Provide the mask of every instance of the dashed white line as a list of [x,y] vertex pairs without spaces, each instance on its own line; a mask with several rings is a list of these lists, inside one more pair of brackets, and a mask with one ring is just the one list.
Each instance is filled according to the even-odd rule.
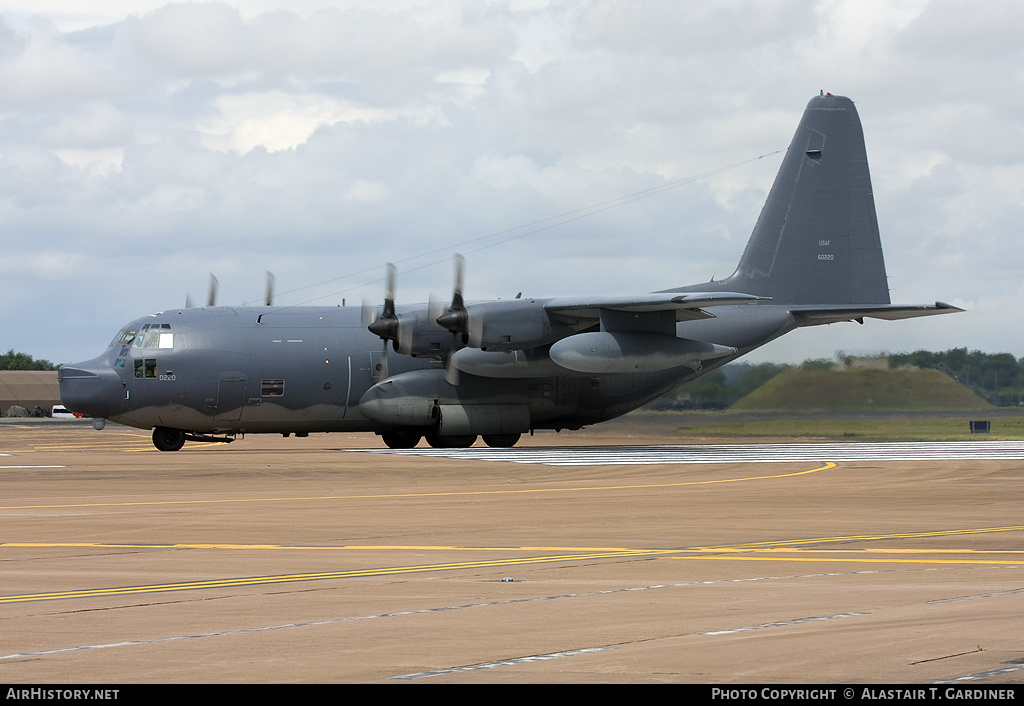
[[361,621],[392,618],[536,602],[601,596],[627,592],[679,588],[701,587],[720,584],[766,581],[796,580],[826,576],[854,575],[878,572],[870,571],[858,571],[846,573],[820,573],[796,575],[769,576],[632,586],[597,591],[536,596],[403,611],[399,611],[357,616],[347,616],[317,620],[213,632],[74,646],[0,655],[0,661],[28,658],[81,651],[127,647],[238,635],[289,629],[314,627]]
[[811,617],[779,622],[755,625],[723,630],[702,633],[702,634],[711,636],[737,633],[741,632],[782,627],[799,624],[844,618],[865,615],[867,613],[857,612]]
[[594,648],[586,648],[503,660],[491,662],[436,670],[389,677],[398,680],[411,680],[461,672],[495,668],[495,667],[508,666],[558,658],[605,651],[612,649],[608,647],[598,647]]

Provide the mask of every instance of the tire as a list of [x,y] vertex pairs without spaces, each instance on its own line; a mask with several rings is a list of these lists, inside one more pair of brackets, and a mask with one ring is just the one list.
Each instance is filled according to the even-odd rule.
[[178,451],[184,446],[186,434],[185,431],[181,430],[164,427],[156,427],[153,432],[153,442],[156,448],[161,451]]
[[388,448],[395,449],[409,449],[414,448],[419,442],[421,437],[420,433],[403,431],[382,432],[381,437],[384,443]]
[[483,440],[487,446],[498,448],[509,448],[515,446],[521,438],[521,433],[512,433],[508,434],[502,434],[482,435]]
[[424,435],[429,445],[434,448],[467,448],[471,446],[475,443],[477,437],[473,435],[441,436],[433,432]]

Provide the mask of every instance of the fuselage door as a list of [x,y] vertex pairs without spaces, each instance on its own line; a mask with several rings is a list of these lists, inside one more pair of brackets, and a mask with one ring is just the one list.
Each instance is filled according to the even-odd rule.
[[214,421],[239,421],[240,419],[245,399],[245,378],[239,378],[220,379],[218,389],[218,394]]

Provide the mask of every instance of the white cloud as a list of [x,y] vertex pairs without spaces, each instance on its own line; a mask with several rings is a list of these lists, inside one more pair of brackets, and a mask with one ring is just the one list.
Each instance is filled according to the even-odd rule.
[[104,176],[120,170],[124,153],[123,149],[119,148],[77,149],[72,148],[54,149],[54,154],[64,163],[81,169],[97,176]]
[[42,130],[40,137],[46,143],[59,147],[88,149],[125,145],[131,138],[128,122],[123,113],[107,101],[91,101],[83,103],[73,111],[60,117],[57,123]]
[[[629,292],[680,285],[731,273],[778,167],[777,155],[552,228],[547,219],[748,160],[786,146],[806,101],[820,89],[853,96],[864,123],[891,286],[898,302],[963,301],[973,311],[943,320],[826,327],[772,344],[764,355],[818,357],[840,347],[873,348],[914,335],[938,348],[963,345],[1024,355],[1024,345],[989,313],[1019,298],[1019,226],[1024,200],[1024,45],[1024,14],[1017,3],[737,0],[699,5],[661,0],[584,2],[433,0],[381,3],[259,0],[210,3],[102,0],[83,10],[40,0],[29,5],[14,1],[0,18],[0,232],[5,241],[5,283],[24,292],[34,288],[49,252],[79,265],[59,271],[72,289],[91,293],[88,308],[42,298],[27,312],[6,307],[0,327],[39,346],[32,354],[60,361],[90,355],[128,317],[182,302],[185,290],[204,291],[208,272],[216,268],[225,302],[260,299],[263,270],[274,270],[282,298],[360,297],[380,294],[376,274],[356,274],[399,259],[403,300],[450,287],[450,251],[468,253],[467,289],[479,297],[590,292],[607,287]],[[63,325],[77,327],[78,336],[51,335]]]
[[197,125],[204,147],[220,151],[232,150],[243,154],[260,145],[270,152],[292,148],[305,142],[320,127],[342,123],[366,122],[370,124],[395,119],[402,115],[424,117],[429,111],[386,109],[358,106],[317,94],[293,94],[277,90],[260,93],[230,94],[218,97],[212,104],[219,115]]
[[104,98],[116,89],[116,83],[105,70],[68,43],[65,37],[47,22],[37,20],[27,27],[15,27],[5,17],[0,29],[0,37],[6,45],[5,51],[0,52],[0,84],[5,88],[0,94],[0,110],[7,111],[37,110],[61,101],[65,107],[79,101],[90,101]]
[[345,197],[347,199],[369,203],[375,203],[383,201],[389,197],[391,192],[387,185],[379,181],[355,179]]

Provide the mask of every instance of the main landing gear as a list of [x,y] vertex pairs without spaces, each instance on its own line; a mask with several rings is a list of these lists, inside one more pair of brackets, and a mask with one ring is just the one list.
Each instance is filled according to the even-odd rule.
[[[443,436],[434,431],[430,431],[423,434],[413,431],[389,431],[381,434],[381,438],[387,447],[393,449],[410,449],[415,447],[419,442],[421,438],[425,438],[428,444],[434,448],[467,448],[473,445],[477,439],[477,435],[453,435]],[[512,448],[521,438],[521,433],[512,433],[510,434],[486,434],[482,436],[484,442],[488,447]]]

